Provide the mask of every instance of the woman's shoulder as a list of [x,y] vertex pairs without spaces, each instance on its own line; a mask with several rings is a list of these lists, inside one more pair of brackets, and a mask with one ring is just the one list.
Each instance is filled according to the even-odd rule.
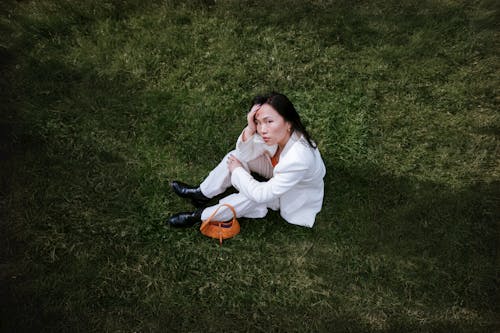
[[314,152],[315,148],[311,147],[305,138],[301,135],[294,134],[291,139],[292,140],[284,156],[287,160],[292,161],[304,163],[308,163],[309,161],[314,159]]
[[305,154],[314,154],[314,152],[317,148],[311,146],[305,137],[301,134],[296,134],[295,137],[291,136],[294,140],[292,147],[293,149]]

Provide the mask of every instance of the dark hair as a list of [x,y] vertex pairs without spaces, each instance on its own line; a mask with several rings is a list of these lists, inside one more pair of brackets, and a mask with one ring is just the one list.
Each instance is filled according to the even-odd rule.
[[252,101],[252,106],[256,104],[268,104],[274,108],[285,120],[291,123],[293,129],[301,133],[307,141],[312,148],[317,148],[317,145],[312,141],[311,137],[307,131],[301,120],[299,115],[292,103],[285,95],[276,92],[272,92],[266,95],[259,95],[255,97]]

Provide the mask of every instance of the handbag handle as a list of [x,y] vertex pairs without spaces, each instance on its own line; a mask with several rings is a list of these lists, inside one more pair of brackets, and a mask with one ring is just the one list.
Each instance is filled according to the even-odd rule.
[[211,220],[219,210],[221,208],[224,206],[229,207],[233,214],[233,221],[236,217],[236,212],[233,206],[229,204],[223,203],[225,204],[220,204],[218,208],[204,221],[203,222],[204,224],[207,223],[211,222]]

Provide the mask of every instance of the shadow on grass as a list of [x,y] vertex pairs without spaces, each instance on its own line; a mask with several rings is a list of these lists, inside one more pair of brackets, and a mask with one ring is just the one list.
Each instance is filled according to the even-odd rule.
[[[444,185],[410,179],[392,177],[375,168],[346,169],[338,166],[329,168],[327,192],[324,209],[318,223],[318,244],[311,253],[316,273],[325,277],[325,284],[333,291],[348,280],[353,295],[343,294],[347,304],[357,297],[364,298],[367,307],[379,308],[385,314],[391,313],[388,304],[395,301],[401,304],[400,310],[433,313],[449,313],[440,319],[435,318],[437,332],[441,324],[450,329],[457,325],[455,331],[468,331],[467,327],[476,319],[491,328],[493,315],[498,309],[497,299],[498,291],[496,260],[498,253],[496,228],[499,212],[496,203],[500,194],[498,182],[488,183],[479,182],[460,189],[452,189]],[[388,319],[389,326],[400,325],[407,328],[418,327],[416,314],[413,323],[405,323],[404,314],[395,312],[392,319]],[[458,321],[451,313],[456,306],[472,311],[470,317],[457,315]],[[331,260],[323,260],[326,255]]]

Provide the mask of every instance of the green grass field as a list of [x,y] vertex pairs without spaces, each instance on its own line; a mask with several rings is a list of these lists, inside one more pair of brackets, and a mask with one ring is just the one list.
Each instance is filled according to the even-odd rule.
[[[0,3],[0,332],[493,332],[500,329],[498,295],[499,185],[499,12],[495,1],[418,0],[350,1],[336,0],[230,1],[11,0]],[[190,203],[175,196],[167,185],[173,178],[198,184],[233,145],[243,126],[251,97],[272,89],[289,95],[319,146],[327,167],[325,202],[312,230],[289,225],[274,211],[262,220],[241,219],[242,233],[219,248],[217,241],[203,237],[196,228],[185,230],[170,229],[163,223],[170,214],[191,208]]]

